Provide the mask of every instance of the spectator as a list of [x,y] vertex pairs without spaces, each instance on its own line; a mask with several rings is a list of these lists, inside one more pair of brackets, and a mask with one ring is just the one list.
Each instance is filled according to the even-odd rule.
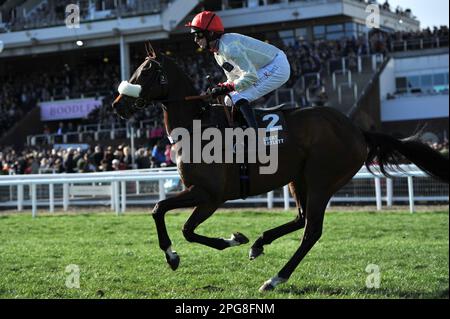
[[63,163],[64,167],[64,171],[67,173],[75,173],[76,166],[77,164],[74,159],[74,153],[75,153],[73,149],[69,149],[67,153]]
[[64,127],[64,123],[63,122],[59,122],[58,128],[56,134],[59,135],[64,135],[62,134],[66,133],[66,131]]
[[151,163],[152,163],[151,167],[160,167],[162,163],[165,163],[166,161],[166,157],[164,153],[165,152],[165,148],[162,142],[160,140],[153,148],[152,152]]

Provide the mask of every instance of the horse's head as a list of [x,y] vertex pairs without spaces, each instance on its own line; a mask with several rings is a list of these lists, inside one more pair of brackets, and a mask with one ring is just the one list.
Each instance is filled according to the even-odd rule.
[[153,48],[144,61],[136,70],[129,81],[122,81],[118,88],[119,95],[112,104],[114,111],[121,117],[127,119],[131,117],[135,113],[146,106],[153,104],[153,103],[166,98],[168,93],[168,84],[166,76],[161,63],[157,61]]

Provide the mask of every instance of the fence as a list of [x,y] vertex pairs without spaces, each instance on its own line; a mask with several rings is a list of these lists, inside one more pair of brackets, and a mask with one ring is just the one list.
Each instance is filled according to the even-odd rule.
[[[0,177],[0,207],[9,208],[17,207],[17,211],[22,211],[25,206],[31,207],[33,217],[37,216],[37,207],[48,207],[49,211],[53,212],[56,206],[61,206],[65,212],[71,206],[109,206],[119,215],[125,212],[127,205],[151,205],[183,189],[179,175],[172,167],[166,169],[155,169],[73,174],[10,175]],[[331,199],[330,204],[337,203],[376,203],[377,210],[381,210],[384,201],[387,207],[392,206],[394,202],[403,202],[409,203],[410,212],[414,212],[414,206],[417,201],[429,203],[442,202],[448,203],[448,185],[428,177],[414,166],[406,165],[402,167],[403,172],[392,173],[393,178],[386,178],[378,174],[373,175],[364,168],[359,171],[352,180]],[[237,200],[226,202],[231,204],[241,206],[245,204],[265,205],[270,209],[276,204],[282,204],[287,210],[294,201],[289,195],[288,186],[267,193],[244,200]]]

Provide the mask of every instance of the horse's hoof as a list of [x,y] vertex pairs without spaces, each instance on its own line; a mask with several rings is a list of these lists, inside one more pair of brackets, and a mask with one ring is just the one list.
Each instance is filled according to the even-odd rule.
[[259,289],[259,292],[265,292],[274,290],[275,286],[273,285],[272,284],[271,280],[266,281]]
[[173,252],[169,253],[171,254],[165,253],[165,255],[166,259],[168,264],[169,264],[170,268],[175,271],[178,267],[180,262],[180,259],[177,253],[173,251]]
[[233,234],[233,239],[239,243],[240,245],[245,244],[247,244],[249,241],[249,239],[244,235],[241,233],[237,232]]
[[264,253],[264,248],[262,247],[251,247],[249,254],[249,259],[252,260],[256,259],[258,257]]
[[278,285],[287,281],[287,279],[282,278],[278,276],[276,276],[266,281],[259,289],[260,292],[264,292],[274,290],[274,288]]

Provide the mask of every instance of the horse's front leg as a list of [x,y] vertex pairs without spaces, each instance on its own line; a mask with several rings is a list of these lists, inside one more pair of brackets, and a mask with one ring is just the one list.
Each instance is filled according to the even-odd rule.
[[191,187],[179,193],[173,197],[158,202],[153,209],[152,215],[155,221],[158,237],[160,247],[165,253],[166,259],[172,270],[176,270],[179,264],[180,259],[176,252],[172,250],[171,246],[172,244],[167,231],[165,221],[164,219],[167,212],[173,209],[180,208],[193,207],[208,202],[209,198],[207,192],[196,186],[191,186]]

